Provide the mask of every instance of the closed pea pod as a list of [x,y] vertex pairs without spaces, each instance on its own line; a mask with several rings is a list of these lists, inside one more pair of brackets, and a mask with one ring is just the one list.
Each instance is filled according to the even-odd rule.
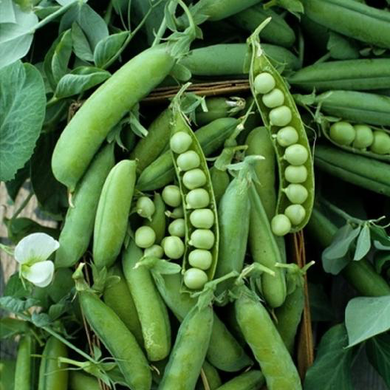
[[35,345],[34,341],[31,336],[27,335],[21,338],[19,342],[16,359],[15,373],[14,390],[31,390],[33,382],[32,381],[32,368],[33,364],[31,355],[35,352]]
[[81,372],[72,370],[69,374],[69,380],[70,390],[100,390],[99,382],[98,381],[95,377],[85,374]]
[[230,182],[230,177],[227,171],[225,169],[225,171],[218,169],[214,166],[210,169],[210,174],[214,191],[214,193],[217,204],[219,204],[219,202],[226,190]]
[[264,376],[261,371],[257,370],[252,370],[243,373],[220,386],[217,390],[255,390],[260,388],[265,382]]
[[207,360],[205,360],[202,367],[202,372],[200,377],[196,386],[196,390],[206,390],[206,388],[203,383],[202,379],[203,375],[207,381],[208,386],[209,390],[215,390],[221,386],[222,382],[218,372],[215,367],[210,364]]

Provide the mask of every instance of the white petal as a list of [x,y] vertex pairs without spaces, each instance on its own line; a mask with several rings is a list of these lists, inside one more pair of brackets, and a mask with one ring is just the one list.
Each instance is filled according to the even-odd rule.
[[26,268],[22,270],[22,276],[38,287],[45,287],[50,284],[53,278],[54,272],[54,263],[51,261],[44,261],[33,264],[31,267]]
[[25,237],[19,242],[15,248],[14,256],[17,262],[21,264],[28,263],[35,263],[35,262],[47,260],[52,253],[59,248],[59,243],[50,236],[44,233],[34,233]]

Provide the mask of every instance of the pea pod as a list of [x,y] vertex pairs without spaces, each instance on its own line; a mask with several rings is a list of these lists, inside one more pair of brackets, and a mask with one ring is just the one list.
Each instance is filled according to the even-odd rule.
[[220,200],[228,187],[230,182],[230,177],[227,171],[225,169],[225,171],[218,169],[214,166],[210,169],[210,175],[214,192],[215,198],[217,205],[219,204]]
[[96,378],[92,376],[83,373],[79,371],[72,370],[69,374],[69,380],[70,390],[100,390],[100,387],[98,382]]
[[98,205],[100,195],[107,176],[114,165],[114,156],[113,145],[108,145],[101,150],[92,161],[85,174],[77,186],[72,200],[73,204],[68,210],[62,230],[59,239],[60,246],[56,253],[55,264],[57,268],[62,267],[70,267],[77,263],[88,247],[92,235],[96,212]]
[[166,207],[164,202],[160,194],[156,192],[154,196],[155,211],[150,221],[146,221],[146,226],[150,226],[154,231],[156,235],[156,244],[160,244],[161,240],[164,238],[166,231]]
[[[250,74],[249,78],[251,89],[264,123],[273,138],[279,167],[279,183],[280,187],[276,209],[276,215],[271,222],[272,229],[275,234],[281,236],[289,232],[296,232],[303,228],[309,220],[314,200],[314,179],[313,164],[309,144],[304,126],[298,110],[284,80],[272,65],[266,56],[259,41],[258,34],[269,21],[269,19],[262,23],[248,41],[251,48]],[[301,165],[306,172],[305,180],[292,186],[286,177],[285,172],[290,165]],[[293,220],[285,215],[286,209],[292,204],[301,204],[303,212],[297,220]],[[293,133],[296,138],[287,138],[283,136],[287,133]]]
[[33,383],[32,379],[33,371],[32,364],[33,366],[33,359],[31,355],[35,352],[35,345],[34,341],[31,336],[25,335],[27,336],[23,336],[19,342],[17,353],[16,362],[15,373],[14,390],[31,390]]
[[119,254],[126,234],[127,224],[136,178],[136,162],[128,160],[123,160],[116,165],[110,172],[104,184],[97,209],[94,229],[93,258],[95,265],[100,268],[109,267],[112,265]]
[[208,387],[209,390],[215,390],[221,386],[222,382],[217,370],[209,363],[208,363],[206,359],[203,364],[202,369],[203,373],[201,373],[201,376],[198,381],[196,388],[196,390],[206,390],[206,388],[203,383],[202,379],[202,375],[204,376],[207,381]]
[[44,349],[39,372],[39,381],[38,390],[68,390],[68,372],[65,364],[59,364],[58,358],[62,357],[66,358],[68,356],[67,347],[59,340],[52,336],[47,341]]
[[260,389],[263,385],[265,381],[264,376],[259,370],[251,370],[246,372],[245,372],[227,382],[218,388],[217,390],[253,390]]
[[343,151],[331,146],[317,145],[315,155],[315,163],[318,168],[345,181],[378,193],[390,196],[390,173],[389,164],[381,161],[372,160],[372,159]]

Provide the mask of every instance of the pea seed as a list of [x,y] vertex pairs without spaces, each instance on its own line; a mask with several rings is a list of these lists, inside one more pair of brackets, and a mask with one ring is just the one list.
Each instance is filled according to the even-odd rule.
[[194,289],[194,290],[203,288],[203,286],[207,283],[208,279],[207,274],[203,271],[199,269],[195,268],[189,268],[184,274],[184,284],[190,289]]
[[212,263],[212,255],[210,251],[201,249],[196,249],[192,251],[191,251],[188,258],[189,262],[189,264],[193,267],[205,270],[209,269]]
[[150,247],[145,249],[144,252],[144,256],[147,257],[151,257],[162,258],[164,253],[163,248],[159,245],[155,244]]
[[364,149],[368,147],[373,143],[374,139],[373,131],[372,130],[369,126],[363,124],[359,124],[354,126],[355,131],[356,135],[352,145],[355,148],[360,149]]
[[168,185],[163,189],[162,193],[162,197],[165,203],[170,206],[173,207],[178,207],[181,203],[182,202],[181,193],[179,187],[174,185]]
[[214,244],[215,240],[215,238],[214,234],[211,230],[205,229],[196,229],[191,235],[189,243],[192,246],[199,249],[206,249],[208,250],[212,248]]
[[170,224],[168,227],[168,231],[170,235],[180,237],[184,237],[185,235],[185,223],[184,219],[180,218],[179,218],[170,223]]
[[209,229],[213,226],[215,217],[213,211],[209,209],[198,209],[193,211],[190,215],[190,221],[193,226],[197,228],[205,229]]
[[289,124],[291,122],[292,118],[292,113],[290,108],[286,106],[281,106],[271,110],[269,114],[269,117],[271,125],[278,126],[285,126]]
[[178,237],[174,236],[169,236],[164,239],[164,240],[163,246],[164,252],[167,257],[171,259],[178,259],[182,257],[185,249],[183,241]]
[[175,208],[171,211],[168,211],[165,213],[168,217],[173,219],[182,218],[184,217],[184,210],[182,206],[180,206]]
[[305,182],[307,178],[308,174],[307,169],[305,166],[301,165],[291,165],[286,168],[285,173],[285,177],[288,182],[296,184]]
[[201,188],[199,189],[195,189],[190,191],[186,196],[186,198],[187,208],[192,209],[199,209],[204,208],[208,206],[210,202],[210,198],[209,194],[205,189]]
[[294,226],[295,225],[299,225],[304,219],[306,215],[306,211],[304,207],[302,205],[298,204],[288,206],[285,210],[285,214]]
[[269,92],[274,88],[276,83],[274,77],[270,74],[267,72],[263,72],[256,76],[254,82],[254,87],[256,94],[265,94]]
[[290,146],[286,148],[284,158],[286,160],[292,165],[300,165],[304,164],[307,160],[309,156],[309,153],[307,149],[303,146],[299,144],[295,144]]
[[149,198],[145,196],[142,196],[137,200],[136,207],[137,212],[141,217],[146,218],[151,218],[155,211],[155,206],[153,201]]
[[200,169],[194,169],[189,171],[188,171],[183,175],[183,179],[182,180],[185,187],[191,190],[197,188],[204,186],[206,184],[207,180],[205,173]]
[[283,236],[287,234],[291,229],[291,223],[289,219],[286,215],[282,214],[277,214],[279,215],[274,216],[272,220],[271,221],[271,228],[273,232],[276,236]]
[[143,248],[148,248],[152,246],[155,242],[156,238],[156,235],[154,231],[151,227],[147,226],[143,226],[139,228],[138,228],[135,233],[135,242],[138,247]]
[[303,185],[299,184],[290,184],[287,188],[283,190],[286,194],[287,198],[289,199],[291,203],[296,204],[301,204],[305,202],[308,196],[308,192],[306,188]]
[[390,154],[390,137],[386,132],[377,130],[373,132],[374,140],[370,148],[370,150],[374,153],[376,153],[382,155],[386,154]]
[[184,153],[188,150],[192,143],[192,139],[190,135],[184,132],[177,132],[171,137],[170,142],[170,147],[172,151],[178,154]]
[[284,103],[285,97],[283,93],[280,89],[276,88],[270,92],[266,94],[262,97],[262,100],[265,106],[269,108],[273,108],[281,106]]
[[354,141],[356,134],[354,127],[349,123],[347,122],[341,121],[335,123],[331,125],[329,134],[331,139],[340,145],[350,145]]
[[277,134],[277,141],[280,146],[285,147],[295,144],[298,142],[299,136],[297,130],[291,126],[287,126],[279,130]]
[[178,167],[181,171],[186,171],[199,167],[200,163],[200,158],[198,154],[194,151],[191,150],[186,152],[179,155],[177,159],[177,163]]

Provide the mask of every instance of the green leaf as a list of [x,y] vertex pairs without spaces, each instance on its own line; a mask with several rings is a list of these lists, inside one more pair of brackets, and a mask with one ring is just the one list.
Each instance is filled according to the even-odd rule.
[[386,263],[390,262],[390,251],[388,252],[384,252],[380,251],[382,252],[376,252],[374,255],[374,262],[376,270],[379,273],[381,273],[386,264]]
[[104,68],[107,64],[121,48],[129,35],[129,32],[121,32],[119,33],[110,35],[99,42],[96,47],[94,53],[94,62],[96,66],[100,68]]
[[48,314],[44,313],[38,313],[34,312],[31,317],[31,320],[34,325],[39,328],[41,328],[49,326],[51,323],[52,322]]
[[11,296],[5,296],[0,298],[0,308],[13,313],[18,314],[22,314],[27,310],[36,305],[37,305],[38,301],[36,299],[30,298],[29,298],[25,300],[15,298]]
[[29,290],[25,289],[22,283],[18,272],[15,272],[10,278],[7,283],[4,292],[4,296],[11,296],[18,299],[26,297],[30,294]]
[[70,73],[62,77],[57,86],[55,93],[56,99],[65,98],[71,96],[76,95],[89,89],[103,82],[108,79],[112,75],[107,71],[93,67],[80,67],[75,69]]
[[345,321],[348,334],[349,343],[348,347],[353,346],[390,329],[390,295],[386,296],[378,297],[358,297],[353,299],[348,303],[345,314]]
[[327,48],[329,51],[332,58],[340,60],[354,59],[359,58],[359,49],[356,43],[346,37],[331,31],[329,31],[329,39],[327,44]]
[[71,30],[69,29],[63,34],[54,51],[51,63],[52,72],[56,85],[62,77],[68,72],[68,65],[69,61],[72,51],[72,41]]
[[18,169],[22,168],[32,155],[36,142],[39,136],[44,118],[46,101],[44,84],[41,76],[38,70],[32,64],[23,64],[19,61],[0,70],[0,110],[1,114],[0,121],[0,181],[7,181],[13,179]]
[[73,49],[77,57],[84,61],[91,62],[93,61],[93,52],[91,47],[84,33],[80,27],[77,23],[73,23],[71,28],[72,34]]
[[9,23],[16,23],[16,20],[14,8],[12,1],[13,0],[2,0],[0,3],[0,24]]
[[4,318],[0,319],[0,339],[3,339],[10,338],[16,335],[23,333],[27,330],[28,327],[26,322],[24,321],[12,318]]
[[309,369],[306,375],[304,386],[305,390],[318,390],[320,385],[321,390],[353,390],[351,375],[351,368],[354,349],[345,349],[348,340],[344,324],[340,324],[333,327],[325,333],[321,340],[316,358],[313,365]]
[[353,260],[357,261],[360,260],[367,255],[371,247],[371,242],[370,229],[369,225],[365,224],[361,230],[359,235],[357,241],[355,252]]
[[30,170],[29,162],[27,162],[25,166],[17,171],[15,177],[11,180],[6,183],[7,193],[14,203],[15,201],[17,196],[19,192],[19,191],[29,176]]
[[173,68],[170,74],[174,79],[184,82],[189,81],[187,80],[191,79],[192,75],[189,69],[183,65],[177,63]]
[[366,350],[368,359],[371,364],[382,377],[389,388],[390,388],[390,334],[383,334],[378,336],[374,337],[367,341],[366,346]]

